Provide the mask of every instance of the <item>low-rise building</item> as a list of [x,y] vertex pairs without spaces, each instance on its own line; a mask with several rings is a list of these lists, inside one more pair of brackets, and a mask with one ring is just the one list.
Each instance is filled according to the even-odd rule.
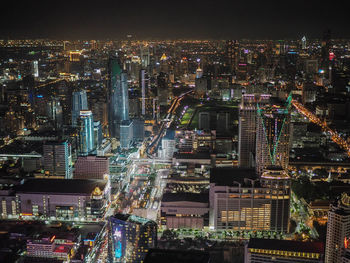
[[200,194],[196,193],[185,193],[182,192],[178,193],[164,193],[161,204],[161,214],[162,224],[169,228],[193,228],[201,229],[205,226],[208,226],[209,212],[209,206],[208,193],[204,193]]

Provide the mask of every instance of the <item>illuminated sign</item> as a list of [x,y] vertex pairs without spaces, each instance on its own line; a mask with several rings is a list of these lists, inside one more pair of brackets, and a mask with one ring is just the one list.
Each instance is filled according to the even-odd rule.
[[334,60],[335,56],[336,55],[332,52],[330,52],[329,55],[329,59],[330,61]]

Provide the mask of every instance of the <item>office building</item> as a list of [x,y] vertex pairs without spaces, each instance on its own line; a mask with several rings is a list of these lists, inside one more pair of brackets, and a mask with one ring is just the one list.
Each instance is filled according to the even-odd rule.
[[62,179],[30,179],[15,188],[16,194],[16,200],[19,213],[21,217],[33,219],[82,221],[80,220],[93,221],[100,220],[108,195],[108,188],[105,181],[99,180],[88,180],[72,179],[68,180]]
[[284,171],[277,171],[271,175],[265,174],[266,178],[262,180],[258,180],[254,169],[242,168],[230,168],[224,167],[222,168],[212,168],[210,174],[210,189],[209,193],[210,213],[210,219],[209,224],[213,229],[222,230],[228,229],[237,231],[266,230],[281,232],[287,232],[289,216],[289,206],[290,192],[288,176]]
[[38,78],[39,76],[39,67],[38,62],[39,61],[35,60],[33,61],[32,62],[32,74],[34,78]]
[[322,263],[324,259],[324,244],[321,242],[306,242],[285,240],[269,239],[264,239],[252,238],[245,246],[245,263],[262,263],[260,262],[269,263],[314,263]]
[[256,141],[256,169],[258,174],[262,174],[263,170],[267,167],[274,166],[280,166],[284,169],[287,168],[289,159],[290,129],[290,114],[291,96],[289,96],[286,102],[282,102],[279,98],[270,98],[270,103],[263,105],[257,104],[257,118]]
[[72,174],[71,145],[66,141],[47,141],[43,147],[43,155],[44,160],[43,164],[46,176],[47,175],[50,177],[56,177],[68,179],[72,178]]
[[110,262],[129,262],[142,263],[149,249],[156,247],[157,241],[157,224],[151,220],[128,214],[117,214],[110,217],[108,225],[109,229],[109,242],[111,250],[109,254],[110,258]]
[[341,257],[345,247],[344,240],[350,237],[350,197],[347,193],[343,193],[340,199],[333,204],[332,204],[328,213],[327,234],[326,238],[326,242],[325,263],[341,263]]
[[120,147],[123,148],[129,148],[131,145],[133,141],[133,121],[129,120],[125,120],[121,122],[120,127]]
[[54,127],[57,129],[57,128],[61,128],[63,124],[63,109],[60,100],[57,98],[53,98],[48,102],[47,107],[47,111],[48,115],[47,115],[52,122]]
[[145,75],[146,73],[144,69],[141,69],[140,71],[139,82],[141,93],[141,114],[143,117],[146,113],[146,82]]
[[301,40],[301,46],[302,50],[308,49],[307,48],[307,40],[305,36],[303,36]]
[[80,111],[84,110],[88,110],[88,108],[87,95],[85,90],[80,90],[82,91],[73,92],[72,97],[72,126],[76,127],[78,123],[78,119],[80,115]]
[[241,104],[239,108],[239,135],[238,150],[239,166],[244,167],[253,167],[256,148],[256,129],[257,103],[262,106],[268,102],[270,98],[270,95],[266,94],[259,95],[255,94],[244,94],[242,97]]
[[226,63],[229,68],[231,73],[235,71],[239,61],[239,44],[237,40],[228,40],[226,43]]
[[85,156],[94,153],[95,149],[94,129],[94,125],[92,113],[91,111],[85,111],[80,111],[79,126],[79,155]]
[[94,121],[94,148],[97,149],[101,146],[103,139],[103,135],[101,122],[99,121]]
[[200,112],[199,115],[199,130],[210,130],[210,112]]
[[173,155],[175,151],[175,131],[173,130],[167,130],[167,132],[163,138],[162,139],[160,154],[160,158],[167,159],[172,159]]
[[105,179],[105,178],[109,173],[109,159],[106,157],[98,156],[94,156],[90,155],[92,156],[79,156],[75,164],[74,177],[74,179]]
[[132,120],[133,124],[133,140],[137,141],[141,141],[140,142],[144,140],[144,120],[140,119],[134,119]]
[[110,57],[108,66],[109,76],[108,88],[109,90],[109,129],[110,137],[120,138],[120,128],[121,122],[129,120],[129,107],[127,73],[121,69],[121,63],[119,58],[115,57]]

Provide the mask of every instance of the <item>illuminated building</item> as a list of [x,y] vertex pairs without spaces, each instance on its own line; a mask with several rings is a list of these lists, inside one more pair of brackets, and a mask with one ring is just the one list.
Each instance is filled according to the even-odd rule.
[[228,40],[226,43],[226,56],[227,64],[230,68],[231,73],[234,72],[235,72],[239,59],[239,45],[238,41],[234,40]]
[[110,137],[120,138],[120,125],[122,121],[129,120],[129,102],[127,77],[127,73],[122,70],[120,60],[116,57],[110,57],[108,66],[109,76],[108,88],[109,90],[109,127]]
[[24,219],[28,218],[32,219],[59,220],[82,221],[82,220],[91,221],[96,221],[100,220],[105,205],[106,199],[108,199],[108,192],[109,188],[105,181],[99,180],[75,179],[30,179],[15,188],[16,194],[16,199],[19,216]]
[[289,216],[289,200],[290,198],[289,177],[283,170],[268,171],[260,181],[256,175],[254,169],[242,168],[212,168],[210,176],[210,189],[209,193],[210,213],[210,227],[220,230],[228,229],[238,231],[264,230],[269,231],[287,232]]
[[125,120],[121,122],[120,127],[120,147],[123,148],[128,148],[130,147],[133,140],[133,121],[129,120]]
[[201,229],[208,225],[209,213],[209,208],[208,193],[199,194],[197,193],[186,193],[180,192],[178,193],[164,193],[161,202],[161,216],[162,224],[169,228],[176,228],[174,229],[183,228]]
[[91,111],[85,111],[87,110],[83,111],[80,111],[79,126],[80,130],[79,131],[79,154],[85,156],[91,154],[96,150],[95,148],[94,129],[94,125],[93,116]]
[[196,71],[196,79],[199,79],[203,77],[203,71],[200,67],[200,65],[198,65],[198,67]]
[[48,102],[47,107],[48,115],[49,119],[53,122],[54,125],[53,125],[56,129],[62,127],[63,121],[63,111],[60,100],[57,98],[53,98]]
[[35,60],[32,62],[32,74],[34,78],[38,78],[39,76],[39,69],[38,62],[39,61]]
[[254,158],[256,149],[256,135],[257,103],[262,106],[268,102],[270,98],[270,95],[264,94],[260,95],[250,94],[243,94],[241,104],[239,110],[239,136],[238,149],[239,165],[242,167],[252,167],[254,162]]
[[267,167],[274,166],[280,166],[284,169],[286,169],[288,165],[289,157],[290,116],[291,94],[285,103],[276,98],[270,98],[270,103],[263,105],[257,104],[257,118],[256,141],[256,169],[258,174],[262,174],[263,170]]
[[166,159],[172,159],[173,155],[175,151],[175,132],[174,130],[170,130],[168,129],[165,135],[162,139],[161,144],[161,150],[159,150],[159,154],[161,158]]
[[307,41],[305,36],[303,36],[303,38],[301,40],[301,47],[303,50],[307,49]]
[[145,103],[146,95],[146,85],[145,74],[145,70],[141,68],[140,73],[139,81],[141,93],[141,114],[143,117],[146,113],[146,101]]
[[88,108],[87,95],[85,90],[80,90],[82,91],[74,92],[73,91],[72,98],[72,126],[77,126],[77,121],[79,117],[80,113],[80,111],[84,110],[88,110]]
[[265,239],[251,238],[245,246],[245,263],[262,263],[260,262],[269,263],[296,263],[294,262],[303,263],[322,263],[324,255],[324,244],[321,242],[305,242],[285,240],[269,239]]
[[76,179],[105,179],[105,176],[109,174],[109,161],[107,157],[93,156],[79,156],[75,164],[74,177]]
[[109,254],[111,258],[110,262],[143,262],[145,256],[150,249],[156,247],[157,239],[157,224],[151,220],[128,214],[117,214],[109,218],[109,238],[111,251]]
[[100,121],[94,121],[94,148],[97,149],[101,146],[103,139],[102,126]]
[[48,141],[44,144],[43,149],[44,160],[43,162],[45,173],[50,177],[58,177],[68,179],[72,178],[71,149],[71,145],[66,141],[58,142],[60,141],[56,141],[50,142]]
[[69,54],[69,58],[71,62],[78,62],[80,61],[80,57],[82,52],[80,51],[70,51]]
[[350,237],[350,196],[343,192],[340,199],[333,204],[332,204],[328,213],[327,233],[326,238],[326,242],[325,263],[341,263],[341,256],[344,248],[347,249],[347,242],[344,242],[344,240]]

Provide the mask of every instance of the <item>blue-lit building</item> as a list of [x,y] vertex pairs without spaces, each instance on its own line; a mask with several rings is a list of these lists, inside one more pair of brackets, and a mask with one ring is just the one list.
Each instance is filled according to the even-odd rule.
[[157,225],[155,222],[148,219],[128,214],[117,214],[109,218],[109,240],[110,244],[109,247],[111,250],[109,254],[110,256],[110,262],[131,262],[135,263],[143,261],[149,249],[156,247],[157,241]]
[[133,121],[129,120],[125,120],[121,122],[120,127],[120,147],[123,148],[129,148],[131,145],[134,137],[133,134]]
[[73,92],[72,97],[72,126],[76,127],[78,124],[78,119],[80,115],[80,111],[84,110],[88,110],[88,108],[87,95],[85,90],[80,90],[82,91]]
[[92,112],[87,110],[85,111],[80,111],[79,124],[80,129],[79,134],[79,154],[85,156],[94,153],[95,149],[94,128],[94,124]]
[[108,100],[109,104],[109,129],[110,137],[120,138],[120,125],[122,121],[129,120],[129,104],[128,93],[127,72],[122,70],[121,63],[117,57],[114,56],[109,59],[108,71],[109,69],[109,96]]

